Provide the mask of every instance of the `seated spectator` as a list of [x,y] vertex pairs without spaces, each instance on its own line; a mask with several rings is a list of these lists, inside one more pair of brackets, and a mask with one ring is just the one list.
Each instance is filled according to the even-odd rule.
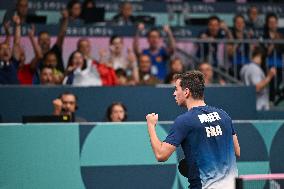
[[30,11],[28,9],[28,0],[17,0],[16,4],[16,8],[15,9],[9,10],[6,12],[4,17],[3,22],[4,23],[8,22],[8,21],[12,23],[13,21],[13,16],[17,15],[17,17],[18,15],[21,22],[19,23],[22,24],[26,23],[26,19],[28,14]]
[[151,74],[151,60],[149,56],[147,55],[142,54],[139,58],[139,77],[140,79],[139,84],[142,85],[153,85],[160,84],[161,82],[158,78]]
[[67,72],[67,76],[64,80],[64,84],[69,84],[81,86],[102,86],[102,82],[99,74],[91,62],[87,62],[84,58],[83,54],[78,51],[74,51],[70,56],[68,61]]
[[17,47],[19,43],[20,21],[18,16],[14,16],[14,20],[16,23],[15,33],[13,49],[11,51],[10,42],[9,23],[5,23],[4,26],[6,34],[6,38],[4,42],[0,43],[0,84],[19,84],[18,78],[17,75],[17,71],[19,66],[20,60],[20,54],[16,47]]
[[219,84],[224,85],[225,83],[226,82],[222,79],[219,79],[214,76],[213,68],[212,65],[206,62],[204,62],[200,64],[199,63],[198,70],[204,74],[204,79],[206,87],[207,86],[213,84]]
[[112,36],[110,39],[110,44],[109,50],[110,48],[109,56],[102,48],[100,54],[101,55],[100,60],[101,63],[104,63],[116,70],[120,68],[125,70],[127,74],[127,76],[136,82],[140,81],[139,80],[137,61],[137,60],[135,55],[129,47],[127,50],[127,55],[124,55],[124,51],[123,53],[124,48],[123,44],[123,40],[121,37],[117,36]]
[[135,18],[132,14],[132,6],[130,2],[122,2],[120,5],[120,12],[112,18],[112,23],[115,25],[123,26],[124,25],[133,25],[135,22]]
[[66,76],[63,83],[68,84],[80,86],[94,86],[111,85],[115,85],[116,83],[116,78],[114,70],[96,62],[86,61],[82,53],[78,51],[75,51],[70,55],[68,63]]
[[165,80],[165,83],[168,84],[174,84],[175,81],[174,76],[175,74],[179,74],[184,72],[184,66],[181,59],[179,58],[174,58],[174,59],[170,61],[170,71]]
[[[218,55],[220,53],[220,49],[217,42],[214,41],[217,39],[223,39],[227,38],[228,39],[232,39],[232,35],[226,24],[219,19],[220,18],[216,16],[212,16],[208,19],[208,23],[207,30],[201,33],[199,37],[201,39],[207,40],[207,41],[203,43],[201,43],[197,44],[197,56],[200,60],[201,61],[205,61],[212,62],[214,67],[215,65],[224,66],[220,60],[219,62]],[[207,42],[209,40],[211,41]]]
[[119,68],[116,70],[115,71],[117,78],[117,84],[121,86],[125,86],[134,85],[138,83],[134,81],[133,78],[127,76],[127,74],[125,70],[121,68]]
[[106,115],[107,121],[112,122],[123,122],[127,120],[127,109],[125,105],[123,103],[119,102],[113,102],[107,109]]
[[69,16],[69,25],[83,25],[84,21],[81,18],[81,14],[82,10],[81,3],[79,0],[70,0],[68,4],[67,3],[67,8]]
[[85,59],[88,61],[93,61],[94,59],[91,53],[91,51],[92,49],[90,40],[87,38],[80,38],[77,43],[77,50],[83,54]]
[[259,11],[257,7],[256,6],[252,6],[248,9],[248,13],[246,19],[246,25],[247,29],[250,33],[250,34],[253,38],[257,38],[261,36],[260,35],[258,31],[258,29],[263,28],[264,24],[264,22],[260,15],[259,16]]
[[[239,72],[241,68],[242,65],[250,62],[249,58],[250,54],[250,51],[251,47],[249,43],[235,43],[231,45],[229,44],[228,43],[227,48],[228,58],[231,64],[230,67],[232,75],[238,78],[239,78]],[[233,20],[234,25],[232,31],[233,40],[234,39],[239,40],[250,39],[251,37],[249,33],[245,30],[245,20],[243,16],[241,15],[236,15]]]
[[77,45],[77,51],[81,52],[84,56],[84,57],[87,61],[87,64],[90,65],[94,65],[93,69],[96,69],[99,74],[102,81],[103,86],[112,86],[117,84],[117,80],[114,69],[94,59],[91,53],[91,49],[92,47],[89,39],[87,38],[82,38],[78,40]]
[[258,48],[257,48],[253,51],[252,55],[252,59],[251,63],[248,64],[243,66],[240,73],[241,78],[245,85],[250,86],[255,86],[256,90],[256,109],[259,110],[269,110],[269,91],[267,86],[268,86],[272,79],[276,74],[276,70],[274,67],[270,69],[266,77],[265,74],[261,68],[262,61],[263,59],[263,55],[264,53],[262,49]]
[[72,93],[68,92],[63,92],[57,99],[53,100],[53,104],[54,108],[53,115],[66,115],[71,116],[71,120],[74,122],[87,122],[86,119],[83,118],[76,115],[76,112],[78,108],[78,99],[76,95]]
[[[42,60],[42,62],[39,68],[40,70],[41,68],[42,67],[47,66],[53,68],[53,76],[55,84],[62,84],[64,77],[63,73],[59,70],[57,69],[59,62],[59,61],[55,52],[54,51],[50,51],[48,52],[47,53]],[[41,84],[39,83],[38,82],[38,75],[37,77],[38,72],[37,72],[34,78],[33,83],[36,84]]]
[[167,68],[170,57],[174,52],[175,50],[175,40],[173,36],[172,32],[169,26],[165,25],[163,29],[166,34],[168,35],[169,39],[169,44],[165,47],[161,45],[162,41],[162,39],[161,34],[159,30],[154,28],[150,30],[147,34],[147,39],[149,47],[148,48],[141,51],[139,47],[139,39],[140,31],[141,33],[144,29],[144,24],[139,24],[137,30],[136,35],[133,41],[133,48],[136,55],[138,58],[141,54],[145,54],[149,56],[151,60],[152,64],[151,73],[159,79],[164,80],[168,72]]
[[17,71],[19,63],[19,60],[16,59],[12,57],[12,54],[11,49],[9,45],[5,43],[1,43],[0,46],[0,84],[19,84],[18,78],[17,75]]
[[55,53],[58,61],[58,63],[56,66],[57,69],[63,73],[64,73],[64,67],[62,55],[63,43],[64,43],[65,35],[67,29],[68,21],[68,13],[65,9],[63,12],[62,10],[62,20],[60,23],[60,30],[57,36],[55,44],[51,47],[51,39],[49,33],[45,31],[41,31],[39,34],[38,39],[38,44],[43,55],[44,56],[46,56],[47,53],[51,51]]
[[40,84],[43,85],[53,85],[55,84],[53,72],[53,68],[50,66],[44,66],[41,68],[40,75]]
[[34,35],[35,31],[35,27],[33,24],[32,27],[28,32],[28,35],[32,45],[34,51],[35,57],[30,61],[32,62],[26,63],[26,58],[24,49],[21,45],[21,33],[20,18],[19,16],[15,16],[14,15],[13,20],[15,24],[14,41],[13,52],[13,56],[17,58],[19,61],[18,73],[17,73],[20,85],[21,84],[32,84],[32,81],[38,65],[37,65],[41,58],[42,58],[42,54],[40,50],[40,48],[36,42]]

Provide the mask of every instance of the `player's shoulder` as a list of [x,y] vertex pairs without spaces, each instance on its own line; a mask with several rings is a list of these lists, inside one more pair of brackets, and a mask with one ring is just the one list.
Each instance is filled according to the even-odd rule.
[[192,116],[193,116],[193,112],[192,111],[188,111],[180,115],[175,119],[175,123],[181,123],[179,124],[184,123],[187,122],[185,121],[191,120]]

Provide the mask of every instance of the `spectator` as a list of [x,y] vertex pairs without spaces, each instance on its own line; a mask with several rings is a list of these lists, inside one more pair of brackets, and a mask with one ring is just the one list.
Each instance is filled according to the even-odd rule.
[[[217,42],[214,41],[217,39],[223,39],[227,38],[228,39],[232,39],[232,35],[226,24],[219,19],[219,17],[215,16],[211,16],[208,20],[208,27],[206,31],[201,33],[199,37],[200,38],[204,40],[206,40],[206,42],[198,44],[197,47],[197,57],[202,61],[206,61],[213,64],[215,66],[219,65],[220,66],[222,62],[219,62],[217,54],[218,56],[219,52],[218,47],[220,47]],[[210,42],[207,41],[210,40]]]
[[28,9],[28,0],[17,0],[16,5],[16,9],[10,10],[6,12],[3,20],[3,23],[5,23],[9,21],[12,22],[13,20],[13,16],[17,15],[17,17],[18,15],[21,22],[19,23],[22,24],[26,23],[26,19],[28,15],[29,10]]
[[127,109],[125,105],[123,103],[119,102],[113,102],[107,109],[106,115],[107,121],[112,122],[123,122],[127,120]]
[[[266,39],[270,40],[275,41],[283,39],[283,35],[278,31],[278,19],[277,15],[273,13],[270,13],[266,15],[264,30],[264,34],[263,38]],[[269,43],[266,47],[267,49],[268,59],[268,63],[270,67],[273,66],[281,68],[282,66],[282,54],[284,51],[284,45],[282,44]]]
[[53,85],[55,84],[53,72],[53,68],[50,66],[45,65],[45,66],[42,67],[40,73],[40,84],[43,85]]
[[24,49],[21,45],[20,40],[21,40],[21,36],[20,17],[18,16],[14,16],[13,19],[16,29],[15,29],[13,53],[15,55],[13,56],[20,60],[19,61],[18,73],[17,73],[20,85],[21,84],[32,84],[33,77],[36,71],[37,65],[41,58],[42,58],[42,54],[40,48],[36,42],[34,35],[35,31],[35,27],[33,24],[32,27],[28,32],[28,35],[32,45],[34,52],[35,55],[33,59],[29,63],[25,63],[26,58]]
[[16,48],[18,46],[19,42],[19,34],[21,26],[20,25],[20,20],[18,16],[14,16],[13,19],[16,24],[14,42],[13,49],[12,51],[9,43],[10,41],[9,24],[8,22],[4,24],[5,29],[6,33],[6,38],[4,42],[0,44],[0,84],[19,84],[18,78],[17,75],[17,71],[19,66],[20,60],[20,56]]
[[84,58],[83,54],[82,53],[78,51],[74,51],[70,56],[68,61],[67,72],[67,76],[64,80],[64,84],[69,84],[81,86],[101,86],[102,82],[99,74],[92,63],[93,62],[87,62]]
[[139,75],[140,79],[139,84],[142,85],[155,85],[161,83],[161,81],[153,75],[151,73],[151,60],[149,56],[147,55],[142,54],[139,58]]
[[67,8],[69,16],[69,24],[72,25],[82,25],[84,23],[82,19],[81,18],[81,14],[82,10],[81,3],[79,0],[72,0],[67,4]]
[[17,76],[17,71],[19,63],[19,60],[12,58],[12,54],[11,49],[9,45],[5,43],[1,43],[0,46],[0,84],[18,84],[19,82]]
[[[250,54],[250,51],[251,47],[249,43],[235,43],[231,45],[229,43],[227,46],[227,51],[229,60],[231,64],[231,74],[237,78],[239,78],[239,72],[241,68],[242,65],[250,62],[249,58]],[[233,20],[234,25],[232,31],[233,40],[234,39],[239,40],[241,41],[245,39],[250,39],[251,37],[247,31],[245,29],[245,20],[243,16],[241,15],[236,15]]]
[[116,70],[115,71],[117,78],[117,84],[121,86],[125,86],[134,85],[138,83],[134,81],[133,78],[127,76],[127,74],[125,70],[121,68],[119,68]]
[[204,79],[206,87],[207,86],[213,84],[219,84],[224,85],[225,83],[226,82],[222,79],[218,79],[215,77],[214,76],[213,68],[212,65],[207,62],[204,62],[200,64],[199,63],[198,70],[204,74]]
[[284,39],[283,35],[279,32],[278,25],[278,19],[277,15],[273,13],[270,13],[266,15],[264,30],[264,35],[263,37],[264,39],[272,41],[272,43],[265,43],[265,47],[267,54],[267,64],[268,64],[266,68],[275,67],[277,72],[276,76],[277,80],[270,83],[270,99],[274,101],[274,97],[280,92],[280,86],[283,80],[283,60],[284,44],[275,43],[273,43],[279,41],[277,40],[282,40]]
[[87,122],[86,119],[83,118],[76,115],[76,111],[78,110],[78,99],[76,95],[72,93],[68,92],[63,92],[57,99],[53,100],[53,104],[54,108],[53,115],[66,115],[70,116],[72,121],[75,122]]
[[133,25],[135,21],[135,17],[132,14],[132,6],[130,2],[122,2],[120,5],[120,12],[112,18],[112,21],[114,25],[120,25],[118,26],[129,25]]
[[148,32],[147,37],[148,42],[149,46],[148,48],[141,51],[139,47],[139,33],[143,31],[144,29],[144,24],[139,24],[137,30],[136,35],[133,41],[133,48],[136,55],[139,56],[142,54],[146,54],[150,57],[152,64],[151,73],[159,79],[164,80],[168,72],[167,68],[169,59],[172,54],[174,53],[175,49],[175,40],[171,30],[169,26],[165,25],[163,28],[164,32],[168,35],[169,39],[169,45],[165,47],[161,46],[161,40],[162,40],[160,32],[156,29],[152,29]]
[[251,33],[252,37],[256,37],[255,38],[259,37],[259,33],[258,30],[264,27],[264,22],[262,18],[260,17],[258,8],[256,6],[252,6],[248,9],[248,13],[246,21],[246,26],[249,32]]
[[77,50],[81,52],[84,56],[84,58],[88,61],[93,61],[94,59],[91,54],[91,49],[92,49],[90,40],[87,38],[80,38],[77,43]]
[[110,67],[104,64],[100,63],[94,59],[92,58],[91,51],[91,44],[88,38],[80,38],[77,44],[77,51],[81,52],[87,61],[87,65],[95,65],[91,67],[93,68],[92,69],[96,70],[97,74],[98,72],[102,81],[102,85],[107,86],[112,86],[117,84],[117,79],[115,73],[115,71]]
[[251,63],[248,64],[243,66],[240,73],[241,78],[244,83],[244,84],[249,86],[251,85],[255,86],[257,95],[256,98],[256,109],[259,110],[268,110],[269,108],[269,91],[267,87],[267,86],[275,75],[276,73],[276,69],[271,67],[266,77],[261,67],[263,57],[262,57],[264,53],[262,52],[264,51],[259,48],[257,48],[253,51],[252,55],[252,59]]
[[170,61],[170,72],[167,76],[165,80],[165,83],[168,84],[174,84],[175,81],[174,76],[175,74],[179,74],[184,72],[184,66],[182,60],[179,58],[174,58],[174,59]]
[[96,6],[96,4],[94,0],[84,0],[84,1],[82,5],[82,10],[93,8],[97,7]]
[[38,43],[40,47],[43,54],[44,55],[45,55],[50,51],[54,52],[56,54],[58,61],[59,59],[59,63],[56,67],[57,69],[63,73],[64,71],[64,66],[62,56],[63,42],[64,44],[65,34],[67,29],[68,21],[68,13],[65,9],[63,12],[62,10],[62,20],[60,23],[60,30],[57,36],[57,38],[55,43],[51,48],[51,41],[49,33],[45,31],[40,32],[39,36],[38,37]]
[[139,82],[139,75],[138,71],[137,60],[135,55],[129,47],[127,50],[127,57],[123,52],[124,49],[123,44],[123,40],[121,37],[117,36],[112,36],[110,39],[110,53],[109,57],[107,57],[107,53],[102,49],[100,53],[101,57],[100,58],[100,62],[104,62],[107,61],[106,64],[113,68],[115,70],[119,69],[120,68],[125,70],[126,72],[128,77],[132,80],[136,82]]

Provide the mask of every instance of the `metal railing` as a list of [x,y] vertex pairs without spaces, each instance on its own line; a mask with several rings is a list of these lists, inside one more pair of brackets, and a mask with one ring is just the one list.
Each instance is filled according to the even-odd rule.
[[[271,67],[276,67],[277,73],[273,79],[270,83],[270,100],[277,104],[284,99],[284,81],[283,83],[284,75],[284,40],[253,39],[245,39],[241,40],[235,39],[209,39],[189,38],[187,39],[178,39],[178,42],[183,43],[191,43],[194,47],[191,52],[187,52],[183,49],[177,49],[177,52],[183,56],[184,55],[190,58],[191,64],[191,68],[197,69],[198,65],[203,62],[207,62],[212,65],[214,73],[219,76],[226,79],[227,83],[241,83],[240,74],[241,67],[251,61],[251,57],[254,47],[258,46],[262,47],[264,52],[265,56],[262,67],[266,75]],[[274,46],[270,54],[268,56],[268,46]]]

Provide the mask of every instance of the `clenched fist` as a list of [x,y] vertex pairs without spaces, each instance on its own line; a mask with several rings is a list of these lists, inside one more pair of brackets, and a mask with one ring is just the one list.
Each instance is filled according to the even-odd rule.
[[158,121],[158,114],[152,113],[150,115],[149,113],[146,117],[148,127],[149,126],[156,126],[156,125]]

